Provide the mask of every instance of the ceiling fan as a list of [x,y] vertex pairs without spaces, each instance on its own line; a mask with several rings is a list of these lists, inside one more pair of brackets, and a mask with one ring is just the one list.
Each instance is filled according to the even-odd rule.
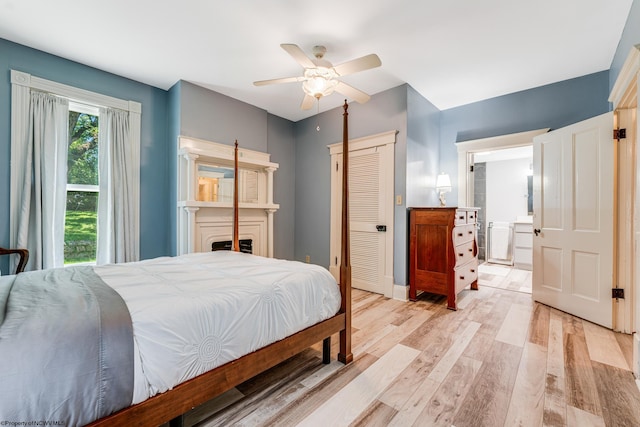
[[314,100],[331,94],[335,91],[360,103],[365,103],[371,98],[368,94],[341,81],[337,78],[380,66],[381,62],[377,54],[371,54],[334,66],[324,58],[326,51],[325,46],[314,46],[313,51],[314,59],[310,58],[296,44],[281,44],[280,46],[296,60],[304,69],[303,76],[282,78],[268,80],[256,81],[254,85],[259,86],[273,84],[295,82],[302,82],[302,87],[305,94],[301,106],[304,111],[313,107]]

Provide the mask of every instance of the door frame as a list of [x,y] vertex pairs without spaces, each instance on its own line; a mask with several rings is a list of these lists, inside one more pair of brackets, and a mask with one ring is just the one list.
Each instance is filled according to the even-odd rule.
[[492,137],[467,141],[456,143],[458,154],[458,206],[463,207],[472,207],[474,203],[474,182],[470,167],[473,163],[473,154],[489,151],[533,145],[533,137],[549,132],[549,128],[541,129]]
[[[623,156],[630,152],[628,145],[636,146],[640,136],[640,129],[637,118],[638,97],[640,96],[638,81],[640,77],[640,44],[632,47],[615,82],[608,100],[612,103],[616,120],[615,128],[627,128],[627,140],[621,139],[619,149],[621,154],[620,159],[630,162],[620,168],[619,181],[632,185],[620,185],[618,200],[625,199],[631,201],[630,205],[634,215],[634,221],[623,220],[619,222],[617,247],[619,251],[618,255],[624,255],[626,262],[617,268],[622,268],[619,272],[618,278],[625,278],[628,282],[625,290],[626,299],[614,304],[614,310],[618,307],[618,313],[614,312],[614,327],[621,325],[620,329],[634,334],[633,347],[633,364],[632,369],[636,378],[640,378],[640,338],[637,332],[640,331],[640,291],[640,262],[637,258],[637,249],[640,242],[640,193],[639,173],[634,175],[640,162],[638,158],[640,151],[636,149],[634,155]],[[620,211],[630,208],[624,203],[619,207]],[[632,251],[627,253],[624,249]]]
[[614,257],[617,261],[614,273],[614,285],[625,290],[625,299],[619,299],[613,306],[613,330],[619,332],[630,334],[634,332],[633,311],[634,289],[633,284],[636,280],[636,269],[634,264],[636,253],[634,239],[634,229],[638,226],[634,224],[636,181],[636,146],[634,142],[636,138],[635,126],[635,107],[631,108],[626,106],[616,108],[614,112],[614,129],[627,128],[627,137],[616,141],[614,177],[617,190],[615,194],[614,214],[616,219],[616,228],[615,233],[617,237],[614,243]]
[[[393,272],[394,250],[394,191],[395,161],[395,147],[397,131],[396,130],[349,140],[349,152],[377,147],[382,151],[383,166],[381,171],[383,180],[386,184],[384,188],[385,212],[386,223],[385,244],[386,252],[384,268],[384,295],[389,298],[394,298],[394,276]],[[342,175],[335,180],[335,173],[331,173],[331,208],[330,231],[330,259],[329,270],[337,280],[339,275],[340,255],[340,234],[342,218],[340,214],[341,204],[340,192]],[[332,159],[337,155],[343,155],[343,143],[339,142],[327,146]],[[407,293],[404,289],[409,287],[403,286],[403,293]],[[331,165],[332,171],[334,166],[332,161]]]

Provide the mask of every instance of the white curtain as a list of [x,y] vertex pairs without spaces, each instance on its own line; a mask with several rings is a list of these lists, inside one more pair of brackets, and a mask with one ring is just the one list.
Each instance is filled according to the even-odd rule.
[[16,247],[26,248],[31,252],[27,270],[61,267],[64,263],[64,246],[60,244],[64,239],[64,225],[66,198],[68,131],[68,100],[38,91],[30,91],[29,100],[28,127],[21,141],[17,141],[20,165],[11,165],[20,169],[22,190],[17,206],[16,219],[17,226]]
[[[11,148],[10,225],[9,246],[13,248],[27,248],[30,252],[29,270],[62,266],[64,262],[64,218],[66,198],[66,159],[68,147],[68,99],[95,106],[101,105],[99,142],[100,182],[98,238],[98,263],[133,261],[139,260],[139,218],[141,104],[107,96],[47,80],[16,70],[11,70]],[[15,269],[15,259],[10,259],[10,271]]]
[[114,263],[136,261],[138,257],[137,198],[136,183],[138,172],[137,162],[139,149],[130,137],[130,130],[129,113],[124,111],[110,108],[100,108],[99,155],[99,187],[97,253],[97,264]]

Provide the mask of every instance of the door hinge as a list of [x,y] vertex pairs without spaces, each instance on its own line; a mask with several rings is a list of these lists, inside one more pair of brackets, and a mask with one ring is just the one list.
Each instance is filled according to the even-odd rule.
[[624,129],[614,129],[613,132],[613,138],[619,141],[622,139],[626,139],[626,128],[622,128]]
[[336,162],[336,171],[338,171],[338,162]]
[[624,299],[624,289],[622,288],[613,288],[612,291],[612,298],[619,299]]
[[335,265],[338,265],[338,259],[336,255],[335,260]]
[[470,165],[469,170],[470,172],[474,172],[474,165]]

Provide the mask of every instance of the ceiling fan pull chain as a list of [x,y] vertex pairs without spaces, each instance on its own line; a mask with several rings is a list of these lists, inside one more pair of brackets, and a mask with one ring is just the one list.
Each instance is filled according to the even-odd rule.
[[320,106],[320,98],[322,97],[317,97],[317,115],[316,115],[318,122],[316,129],[317,132],[321,131],[320,130],[319,120]]

